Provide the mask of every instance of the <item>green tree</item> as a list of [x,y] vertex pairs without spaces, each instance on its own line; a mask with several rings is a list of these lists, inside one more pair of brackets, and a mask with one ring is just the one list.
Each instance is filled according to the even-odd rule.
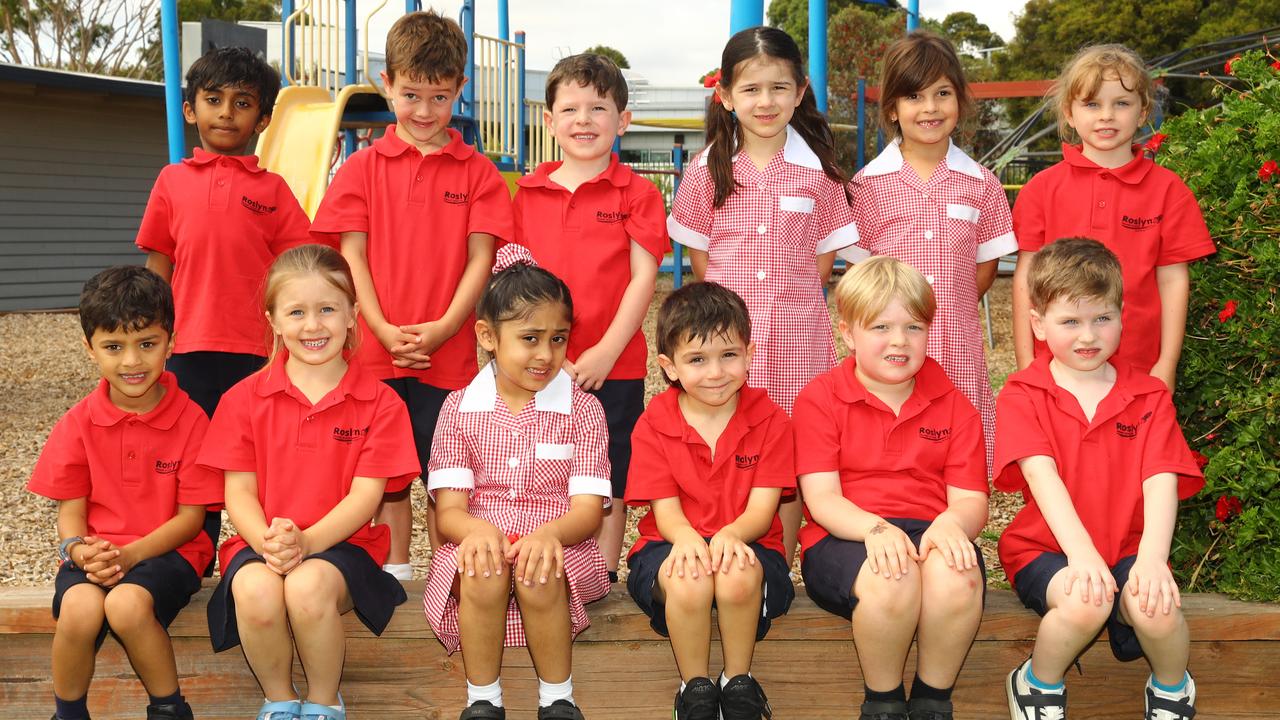
[[980,50],[1003,46],[1005,41],[984,23],[980,22],[974,14],[966,11],[950,13],[942,22],[939,29],[942,34],[948,37],[961,53],[973,53]]
[[[799,45],[803,56],[807,58],[809,21],[808,8],[809,0],[771,0],[768,6],[768,20],[770,24],[787,32]],[[830,43],[831,24],[840,13],[849,7],[858,6],[865,11],[875,13],[882,16],[893,14],[892,10],[859,0],[828,0],[828,34]],[[833,52],[830,57],[838,57]]]
[[611,60],[620,68],[629,69],[630,65],[626,57],[618,50],[609,46],[603,45],[596,45],[584,51],[586,53],[592,53],[601,55]]
[[0,0],[0,61],[88,73],[138,77],[143,73],[137,62],[137,52],[147,41],[146,18],[159,9],[155,0]]

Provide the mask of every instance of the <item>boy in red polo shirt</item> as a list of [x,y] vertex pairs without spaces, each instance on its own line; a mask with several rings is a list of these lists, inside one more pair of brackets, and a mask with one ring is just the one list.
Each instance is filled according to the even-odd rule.
[[1126,662],[1145,656],[1153,669],[1145,691],[1147,720],[1188,720],[1194,716],[1195,685],[1188,673],[1189,634],[1168,560],[1178,500],[1195,494],[1205,483],[1177,423],[1170,392],[1163,382],[1114,357],[1121,340],[1122,272],[1118,258],[1098,241],[1077,238],[1056,241],[1037,252],[1028,269],[1031,328],[1052,354],[1009,376],[998,400],[995,487],[1006,492],[1021,491],[1026,503],[999,540],[1000,560],[1019,597],[1042,617],[1032,655],[1009,675],[1006,686],[1012,720],[1066,717],[1065,671],[1105,626],[1116,658]]
[[644,379],[647,373],[647,347],[641,326],[653,296],[658,265],[669,248],[663,199],[654,185],[619,162],[611,147],[630,122],[627,81],[615,64],[604,56],[588,53],[561,59],[547,77],[545,122],[562,150],[564,161],[543,163],[531,174],[520,178],[514,201],[515,241],[526,246],[541,265],[565,281],[574,296],[576,313],[565,368],[579,386],[597,396],[605,409],[609,432],[612,493],[616,501],[608,508],[598,538],[612,581],[616,581],[626,520],[624,502],[631,452],[630,435],[644,407]]
[[[952,717],[951,692],[980,622],[985,584],[982,557],[973,542],[987,520],[987,471],[983,428],[979,413],[926,352],[930,325],[937,307],[931,286],[917,270],[887,255],[859,262],[836,286],[840,333],[852,354],[835,369],[814,379],[798,396],[794,410],[798,480],[810,521],[799,533],[805,590],[819,607],[850,620],[866,690],[860,716],[864,720],[931,720]],[[917,670],[908,702],[902,678],[912,639],[918,636]]]
[[[511,239],[510,193],[494,165],[449,127],[453,105],[465,81],[467,40],[458,24],[431,11],[407,13],[393,25],[386,40],[386,70],[380,75],[397,119],[373,145],[350,156],[338,170],[316,214],[311,232],[327,237],[340,234],[342,252],[352,268],[359,304],[361,338],[355,360],[398,393],[408,407],[420,467],[427,468],[435,425],[443,402],[451,391],[466,387],[477,372],[474,309],[493,265],[495,239]],[[388,494],[376,522],[391,527],[391,548],[385,569],[402,580],[412,577],[409,550],[412,523],[409,489]],[[436,548],[433,507],[428,507],[428,531]]]
[[[749,673],[755,644],[766,635],[772,619],[785,614],[795,594],[782,546],[782,527],[777,513],[782,494],[795,488],[794,451],[790,421],[764,390],[744,386],[752,354],[749,311],[740,297],[718,284],[701,282],[683,286],[664,301],[657,318],[658,359],[671,388],[655,397],[637,423],[631,440],[635,447],[625,502],[652,508],[639,523],[639,536],[629,555],[628,592],[650,619],[654,630],[670,638],[682,682],[675,700],[675,720],[715,720],[720,717],[755,720],[770,713],[765,693]],[[712,608],[716,609],[723,654],[723,671],[717,684],[708,678]]]
[[87,282],[81,295],[80,316],[87,350],[103,376],[97,389],[68,411],[52,430],[27,487],[30,491],[58,501],[59,569],[54,583],[53,614],[57,621],[52,648],[52,676],[57,720],[87,720],[87,692],[93,676],[95,654],[110,629],[119,639],[148,694],[147,720],[190,720],[193,712],[180,693],[173,651],[166,628],[200,587],[200,574],[214,554],[211,540],[200,531],[208,505],[222,502],[222,478],[194,463],[209,420],[163,367],[173,348],[174,305],[170,288],[157,274],[140,267],[121,267],[101,271]]

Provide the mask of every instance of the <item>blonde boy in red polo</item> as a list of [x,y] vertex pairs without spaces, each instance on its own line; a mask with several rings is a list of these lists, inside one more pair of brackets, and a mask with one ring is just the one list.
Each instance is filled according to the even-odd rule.
[[[782,494],[795,491],[794,452],[790,419],[762,389],[745,386],[753,350],[749,312],[742,298],[718,284],[698,282],[682,287],[664,301],[657,319],[658,360],[671,387],[654,398],[636,425],[627,504],[651,506],[639,525],[639,538],[629,554],[628,592],[650,619],[654,631],[669,637],[682,683],[675,699],[674,720],[758,719],[771,713],[763,689],[749,673],[756,642],[764,638],[773,619],[786,613],[795,594],[783,550],[783,532],[778,510]],[[717,683],[708,678],[712,608],[716,613],[723,654],[723,670]]]
[[58,501],[59,568],[55,581],[53,614],[57,621],[52,648],[52,680],[57,720],[88,720],[87,693],[93,677],[95,653],[110,630],[118,637],[148,694],[147,720],[190,720],[193,712],[181,695],[168,626],[200,586],[200,574],[213,557],[213,542],[200,531],[208,505],[223,501],[222,478],[195,463],[209,420],[163,367],[172,350],[174,307],[170,287],[159,275],[140,267],[122,266],[101,271],[85,284],[79,310],[87,350],[103,376],[96,390],[73,407],[52,430],[27,487],[30,491]]
[[1178,502],[1203,488],[1203,479],[1179,428],[1169,390],[1162,381],[1114,357],[1121,340],[1122,269],[1116,256],[1097,241],[1077,238],[1056,241],[1037,252],[1028,269],[1032,329],[1052,354],[1038,358],[1027,368],[1010,375],[998,399],[995,487],[1006,492],[1021,491],[1026,504],[1006,529],[999,542],[1000,561],[1022,602],[1042,616],[1032,656],[1009,675],[1006,686],[1012,720],[1066,718],[1065,671],[1105,625],[1114,656],[1125,662],[1145,656],[1153,670],[1145,691],[1147,720],[1191,720],[1197,691],[1188,671],[1189,633],[1168,561]]
[[[609,430],[612,494],[616,501],[624,498],[631,456],[630,435],[644,407],[644,381],[647,371],[647,347],[641,327],[653,295],[658,265],[669,247],[663,200],[653,183],[635,174],[611,152],[615,140],[625,132],[630,120],[627,82],[615,64],[603,56],[587,53],[561,59],[547,77],[545,122],[552,131],[564,155],[564,161],[543,163],[531,174],[521,178],[514,201],[515,241],[526,246],[541,265],[564,280],[576,300],[574,325],[564,366],[579,386],[597,396],[605,409]],[[612,580],[616,582],[626,518],[625,503],[615,502],[608,508],[598,539]]]
[[[339,168],[317,212],[311,231],[322,236],[340,235],[342,252],[352,268],[360,309],[360,342],[355,359],[369,372],[395,389],[408,406],[419,464],[427,468],[436,420],[448,392],[466,387],[477,372],[474,308],[493,265],[495,239],[511,238],[510,194],[496,167],[449,126],[453,105],[463,85],[468,42],[456,22],[429,11],[404,14],[390,29],[386,43],[386,69],[381,76],[397,120],[373,145],[352,155]],[[411,577],[409,546],[412,524],[409,490],[388,494],[376,521],[391,527],[392,539],[386,570],[402,580]],[[435,547],[434,513],[428,508],[428,529]]]
[[[937,307],[932,289],[920,272],[889,256],[877,256],[859,263],[836,285],[839,331],[852,354],[834,369],[814,379],[799,393],[794,411],[798,479],[810,521],[799,534],[806,591],[819,607],[850,620],[865,685],[861,720],[932,720],[952,717],[951,693],[980,621],[985,586],[982,558],[973,542],[987,520],[987,478],[983,427],[979,413],[926,352],[930,325]],[[912,640],[918,636],[917,670],[908,701],[902,678]]]

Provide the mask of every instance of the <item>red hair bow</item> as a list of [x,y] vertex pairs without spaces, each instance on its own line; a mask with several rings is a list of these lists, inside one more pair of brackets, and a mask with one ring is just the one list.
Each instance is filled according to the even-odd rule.
[[[704,87],[714,89],[720,82],[722,78],[722,71],[718,68],[703,76],[702,81]],[[711,101],[717,104],[722,103],[718,92],[713,92]]]
[[529,250],[525,246],[513,243],[509,243],[501,248],[497,253],[495,263],[492,270],[493,275],[501,272],[516,264],[520,264],[537,268],[537,264]]

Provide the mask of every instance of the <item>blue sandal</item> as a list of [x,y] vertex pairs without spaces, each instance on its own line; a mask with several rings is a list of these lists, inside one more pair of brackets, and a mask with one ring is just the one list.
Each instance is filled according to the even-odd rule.
[[301,704],[299,700],[273,702],[269,701],[265,702],[260,709],[256,720],[298,720],[300,711]]
[[345,705],[339,693],[338,699],[339,709],[336,710],[330,706],[321,704],[306,702],[302,703],[300,709],[298,716],[299,720],[346,720],[345,709]]

